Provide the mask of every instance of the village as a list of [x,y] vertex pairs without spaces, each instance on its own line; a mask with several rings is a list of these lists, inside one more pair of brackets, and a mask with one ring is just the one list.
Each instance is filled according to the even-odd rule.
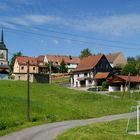
[[[108,90],[109,92],[118,91],[124,92],[125,91],[130,91],[130,89],[133,89],[140,90],[140,78],[138,74],[134,75],[132,75],[134,74],[129,72],[128,75],[121,75],[122,68],[128,63],[122,52],[118,52],[106,54],[96,54],[88,56],[86,56],[82,58],[73,56],[53,55],[41,55],[36,57],[26,56],[16,56],[12,68],[13,69],[12,73],[10,73],[8,60],[8,49],[5,44],[4,41],[4,37],[3,28],[1,32],[0,49],[0,79],[3,80],[10,80],[8,79],[26,81],[27,79],[27,62],[29,62],[29,68],[30,82],[46,83],[50,83],[53,77],[54,78],[69,77],[69,82],[71,87],[78,88],[86,87],[86,88],[91,90],[98,91]],[[61,63],[63,68],[64,69],[60,70],[59,71]]]
[[136,0],[58,0],[0,0],[0,140],[140,140],[140,38],[140,1]]

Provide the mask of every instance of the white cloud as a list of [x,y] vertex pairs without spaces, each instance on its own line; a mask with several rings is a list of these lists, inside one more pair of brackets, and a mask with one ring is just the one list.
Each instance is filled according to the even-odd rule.
[[120,16],[111,16],[100,18],[89,18],[81,20],[77,20],[75,26],[75,28],[80,30],[99,33],[105,34],[117,35],[124,35],[124,33],[130,35],[134,34],[135,33],[140,32],[140,15],[124,15]]
[[22,25],[26,26],[39,25],[52,24],[58,26],[65,27],[77,30],[84,31],[92,32],[102,34],[107,34],[115,36],[123,36],[124,34],[127,35],[132,35],[136,33],[140,33],[140,15],[137,14],[133,15],[123,15],[119,16],[115,15],[116,16],[97,17],[92,17],[92,16],[80,19],[72,19],[64,18],[56,16],[48,15],[36,14],[32,14],[30,15],[24,15],[17,17],[0,17],[0,25],[2,22],[6,24],[2,24],[5,26],[9,25],[10,27],[10,23],[13,23]]
[[58,17],[47,15],[42,15],[38,14],[36,15],[30,14],[32,15],[26,15],[15,17],[2,17],[1,16],[0,21],[4,21],[13,24],[11,23],[16,24],[27,26],[38,25],[43,25],[49,23],[55,24],[58,23],[62,24],[61,23],[63,22],[65,24],[63,21],[64,20]]
[[54,44],[58,45],[59,43],[59,41],[55,39],[53,41]]

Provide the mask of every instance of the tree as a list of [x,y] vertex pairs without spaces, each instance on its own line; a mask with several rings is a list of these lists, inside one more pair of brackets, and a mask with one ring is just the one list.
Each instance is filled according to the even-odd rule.
[[137,75],[138,73],[136,69],[134,64],[130,63],[129,63],[127,64],[126,64],[123,68],[121,72],[122,75],[128,75],[130,73],[132,75]]
[[19,50],[19,52],[13,54],[13,55],[11,59],[9,67],[10,67],[10,73],[14,72],[13,71],[13,68],[15,60],[17,56],[22,56],[22,54]]
[[90,48],[86,48],[82,50],[80,56],[79,56],[81,59],[85,57],[91,56],[92,54],[90,50],[88,49]]
[[58,67],[53,65],[52,62],[47,63],[45,64],[46,68],[46,73],[50,72],[50,66],[51,68],[51,72],[54,73],[58,73],[59,72],[59,68]]
[[59,68],[60,73],[64,73],[68,71],[67,66],[66,68],[66,64],[64,60],[63,58],[60,64],[60,70]]

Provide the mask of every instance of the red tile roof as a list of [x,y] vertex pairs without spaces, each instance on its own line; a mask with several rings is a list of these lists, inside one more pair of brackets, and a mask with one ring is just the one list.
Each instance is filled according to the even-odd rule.
[[32,65],[37,66],[38,65],[37,58],[33,57],[21,56],[17,56],[19,57],[16,57],[17,62],[21,65],[26,65],[29,60],[29,64]]
[[61,63],[63,59],[65,62],[65,63],[69,63],[78,64],[80,63],[80,58],[79,57],[69,56],[55,55],[46,55],[47,58],[49,62],[51,61],[52,62],[56,62]]
[[97,55],[93,56],[89,56],[82,59],[80,63],[77,67],[73,72],[78,71],[88,70],[91,69],[97,65],[100,60],[104,55]]
[[107,55],[106,56],[106,57],[111,64],[121,53],[122,52],[118,52],[116,53],[111,53]]
[[38,55],[37,61],[40,63],[44,63],[44,58],[45,56],[44,55],[40,55],[39,57]]
[[[130,76],[130,82],[139,82],[140,84],[140,77],[138,76]],[[123,80],[128,81],[129,79],[129,77],[127,76],[118,75],[116,76]]]
[[110,73],[108,72],[99,72],[101,73],[97,73],[95,76],[95,79],[104,79],[108,78],[108,77]]

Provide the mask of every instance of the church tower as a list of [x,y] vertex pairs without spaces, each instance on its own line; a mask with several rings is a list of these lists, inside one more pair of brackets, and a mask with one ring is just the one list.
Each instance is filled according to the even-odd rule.
[[2,28],[1,34],[0,47],[0,67],[6,67],[7,66],[8,68],[8,48],[7,50],[6,46],[4,42],[4,37],[3,30]]

